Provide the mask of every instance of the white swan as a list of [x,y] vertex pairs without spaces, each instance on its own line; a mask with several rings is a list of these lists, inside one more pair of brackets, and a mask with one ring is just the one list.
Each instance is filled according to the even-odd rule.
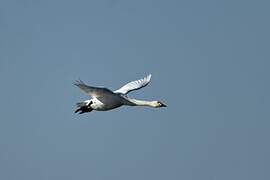
[[139,100],[127,97],[127,94],[132,91],[140,89],[148,85],[150,81],[151,77],[151,73],[148,76],[142,79],[130,82],[114,92],[106,88],[102,87],[95,87],[86,85],[85,83],[80,80],[73,84],[77,86],[85,92],[92,97],[92,99],[77,103],[78,110],[77,108],[75,112],[75,113],[79,112],[80,114],[88,112],[90,112],[93,110],[101,111],[105,111],[113,109],[119,107],[123,105],[132,106],[138,106],[161,107],[166,107],[166,105],[159,101],[149,101]]

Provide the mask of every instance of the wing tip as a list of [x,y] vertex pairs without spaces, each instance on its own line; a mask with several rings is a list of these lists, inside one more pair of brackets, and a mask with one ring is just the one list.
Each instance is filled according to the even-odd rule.
[[83,85],[86,84],[80,79],[76,80],[73,84],[76,86]]
[[149,74],[144,78],[148,81],[146,82],[150,82],[152,76],[151,72],[150,74]]

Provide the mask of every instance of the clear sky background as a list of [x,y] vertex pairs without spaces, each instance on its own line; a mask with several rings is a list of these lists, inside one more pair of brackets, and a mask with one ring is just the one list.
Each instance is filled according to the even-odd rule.
[[[1,84],[0,105],[0,179],[5,180],[144,180],[255,180],[270,180],[270,174],[270,121],[269,108],[270,106],[269,63],[270,22],[269,1],[233,0],[220,1],[206,0],[168,0],[164,1],[132,0],[50,0],[46,1],[16,0],[0,0],[0,80]],[[76,102],[87,99],[87,95],[72,84],[79,78],[92,85],[105,86],[114,90],[130,81],[144,77],[151,72],[153,76],[149,86],[129,95],[137,98],[164,101],[169,107],[160,109],[136,107],[124,107],[108,112],[93,112],[81,115],[74,114]]]

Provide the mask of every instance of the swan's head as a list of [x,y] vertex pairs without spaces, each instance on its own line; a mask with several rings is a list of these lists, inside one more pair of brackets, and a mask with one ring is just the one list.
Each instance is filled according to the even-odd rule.
[[167,107],[165,104],[159,101],[154,101],[154,105],[156,108],[163,107]]

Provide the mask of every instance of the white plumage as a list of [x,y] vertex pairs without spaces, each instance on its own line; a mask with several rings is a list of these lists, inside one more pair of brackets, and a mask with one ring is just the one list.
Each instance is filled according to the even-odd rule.
[[117,93],[126,94],[127,94],[132,91],[140,89],[148,85],[151,79],[151,74],[148,75],[148,76],[142,79],[133,81],[128,83],[119,89],[113,92]]
[[97,87],[86,85],[83,81],[79,80],[74,84],[93,98],[92,99],[77,103],[77,105],[78,109],[74,112],[76,113],[80,111],[80,114],[87,112],[91,112],[92,110],[103,111],[109,110],[112,109],[119,107],[123,105],[134,106],[140,106],[161,107],[165,107],[167,106],[159,101],[146,101],[134,99],[130,98],[126,96],[129,92],[140,89],[148,85],[150,81],[151,77],[151,73],[149,75],[142,79],[130,82],[114,92],[106,88],[102,87]]

